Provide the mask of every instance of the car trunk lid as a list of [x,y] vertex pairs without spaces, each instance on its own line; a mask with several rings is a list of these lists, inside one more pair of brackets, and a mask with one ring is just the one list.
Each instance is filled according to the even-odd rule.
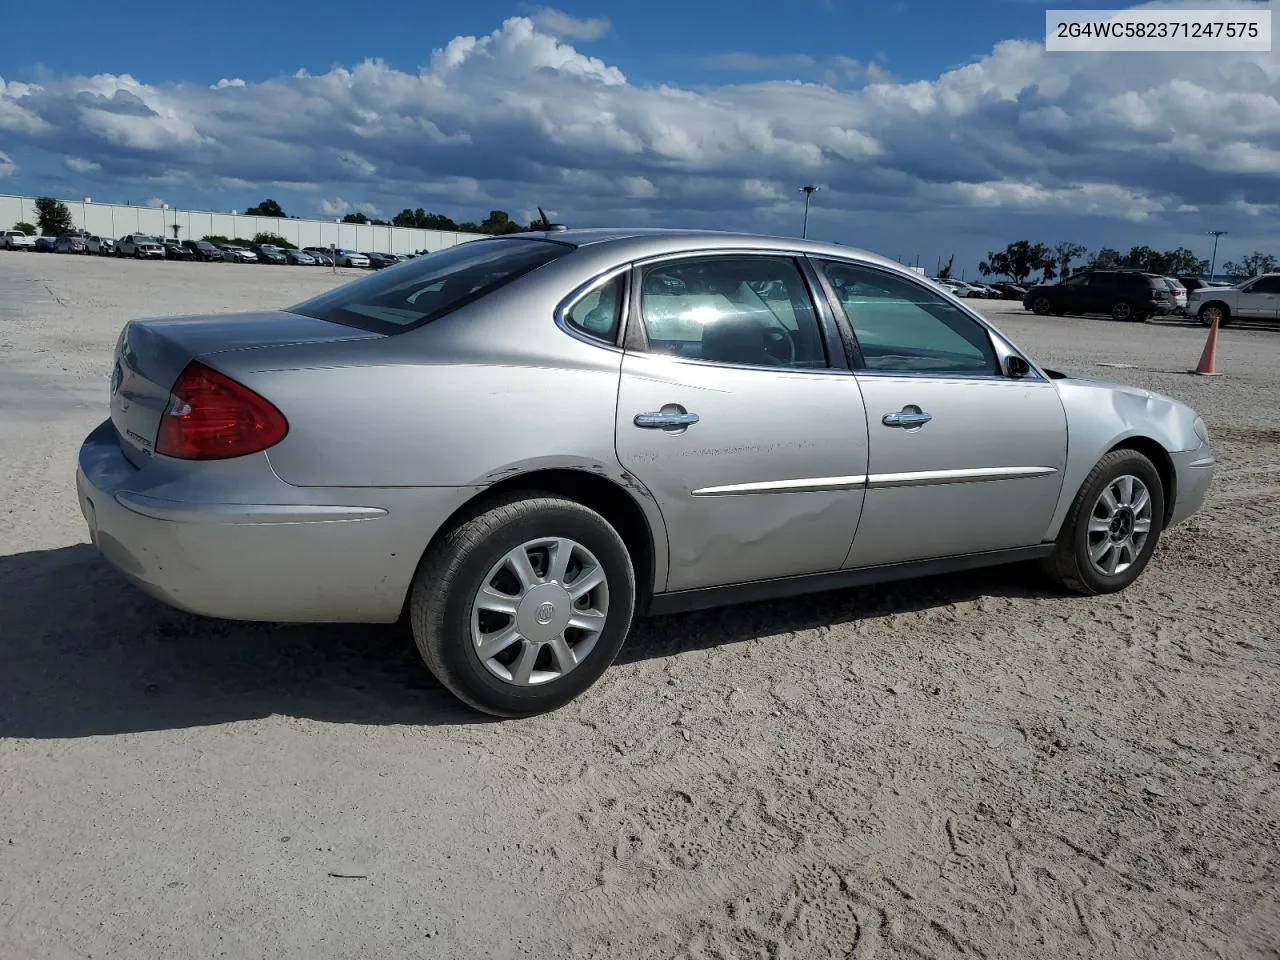
[[132,321],[124,326],[116,345],[110,381],[110,413],[124,452],[134,466],[143,466],[152,456],[161,418],[170,400],[170,389],[184,368],[193,360],[210,358],[227,352],[346,340],[382,339],[385,335],[286,312],[258,312],[252,313]]

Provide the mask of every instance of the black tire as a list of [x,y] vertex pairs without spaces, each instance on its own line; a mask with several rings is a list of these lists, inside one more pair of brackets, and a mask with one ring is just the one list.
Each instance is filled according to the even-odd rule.
[[1119,322],[1130,321],[1136,319],[1140,316],[1130,301],[1121,298],[1113,303],[1110,313],[1112,319]]
[[[416,645],[429,670],[459,699],[483,712],[500,717],[526,717],[560,708],[592,686],[615,659],[629,632],[634,612],[636,589],[634,567],[622,538],[602,516],[577,502],[546,493],[533,491],[492,501],[456,525],[432,545],[417,571],[410,595],[410,618]],[[496,677],[483,665],[471,642],[471,604],[490,568],[515,546],[542,537],[570,537],[592,552],[602,565],[608,582],[609,608],[605,625],[593,649],[580,664],[559,678],[534,686],[519,686]]]
[[1052,304],[1048,296],[1037,296],[1032,302],[1031,307],[1033,313],[1040,316],[1045,316],[1052,312]]
[[[1093,595],[1121,591],[1141,575],[1158,545],[1165,514],[1165,494],[1158,471],[1147,457],[1134,450],[1122,449],[1110,452],[1100,459],[1083,483],[1064,521],[1052,554],[1041,562],[1041,569],[1051,580],[1068,590],[1085,595]],[[1146,486],[1151,498],[1151,529],[1146,541],[1131,565],[1122,572],[1109,576],[1096,569],[1088,559],[1089,523],[1093,508],[1106,485],[1125,475],[1137,476]]]
[[1206,314],[1212,308],[1218,308],[1221,312],[1219,323],[1220,328],[1228,326],[1231,319],[1230,309],[1226,304],[1220,301],[1212,301],[1202,306],[1197,315],[1200,323],[1207,327],[1212,326],[1212,318]]

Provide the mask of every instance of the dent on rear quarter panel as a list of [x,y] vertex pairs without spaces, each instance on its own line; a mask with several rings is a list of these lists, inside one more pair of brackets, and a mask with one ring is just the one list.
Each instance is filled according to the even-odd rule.
[[1121,385],[1089,380],[1064,379],[1053,381],[1059,390],[1067,416],[1068,434],[1068,455],[1060,501],[1044,539],[1049,540],[1056,538],[1070,506],[1088,474],[1105,453],[1126,439],[1139,436],[1154,440],[1171,453],[1197,448],[1199,441],[1181,405],[1171,399]]

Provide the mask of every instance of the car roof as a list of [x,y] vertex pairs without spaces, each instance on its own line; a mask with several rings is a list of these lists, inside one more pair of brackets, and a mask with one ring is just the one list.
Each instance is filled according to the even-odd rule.
[[811,255],[853,258],[903,271],[903,265],[886,257],[851,246],[792,237],[722,231],[656,228],[578,228],[556,231],[543,231],[504,235],[493,239],[540,238],[571,244],[581,247],[609,245],[621,256],[635,258],[699,250],[711,247],[738,249],[784,250]]

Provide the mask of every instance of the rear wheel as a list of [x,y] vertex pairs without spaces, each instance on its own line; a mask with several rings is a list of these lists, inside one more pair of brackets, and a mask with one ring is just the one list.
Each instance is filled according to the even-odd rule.
[[1136,314],[1133,306],[1128,300],[1118,300],[1113,305],[1111,311],[1111,315],[1114,320],[1122,322],[1132,320],[1136,318]]
[[1198,317],[1202,325],[1211,326],[1216,318],[1221,328],[1227,326],[1230,321],[1230,311],[1226,305],[1215,300],[1203,306],[1198,313]]
[[1052,312],[1052,304],[1048,297],[1042,296],[1038,296],[1032,302],[1032,311],[1037,315],[1044,316]]
[[1133,450],[1116,450],[1103,457],[1087,477],[1065,519],[1053,552],[1042,564],[1042,569],[1058,584],[1075,592],[1088,595],[1121,591],[1140,576],[1157,545],[1162,528],[1165,509],[1164,493],[1158,472],[1148,458]]
[[594,684],[616,657],[630,629],[637,590],[633,565],[621,537],[602,516],[574,501],[530,492],[496,501],[445,534],[423,560],[411,590],[410,615],[416,644],[430,671],[457,697],[481,711],[503,717],[528,716],[562,707]]

